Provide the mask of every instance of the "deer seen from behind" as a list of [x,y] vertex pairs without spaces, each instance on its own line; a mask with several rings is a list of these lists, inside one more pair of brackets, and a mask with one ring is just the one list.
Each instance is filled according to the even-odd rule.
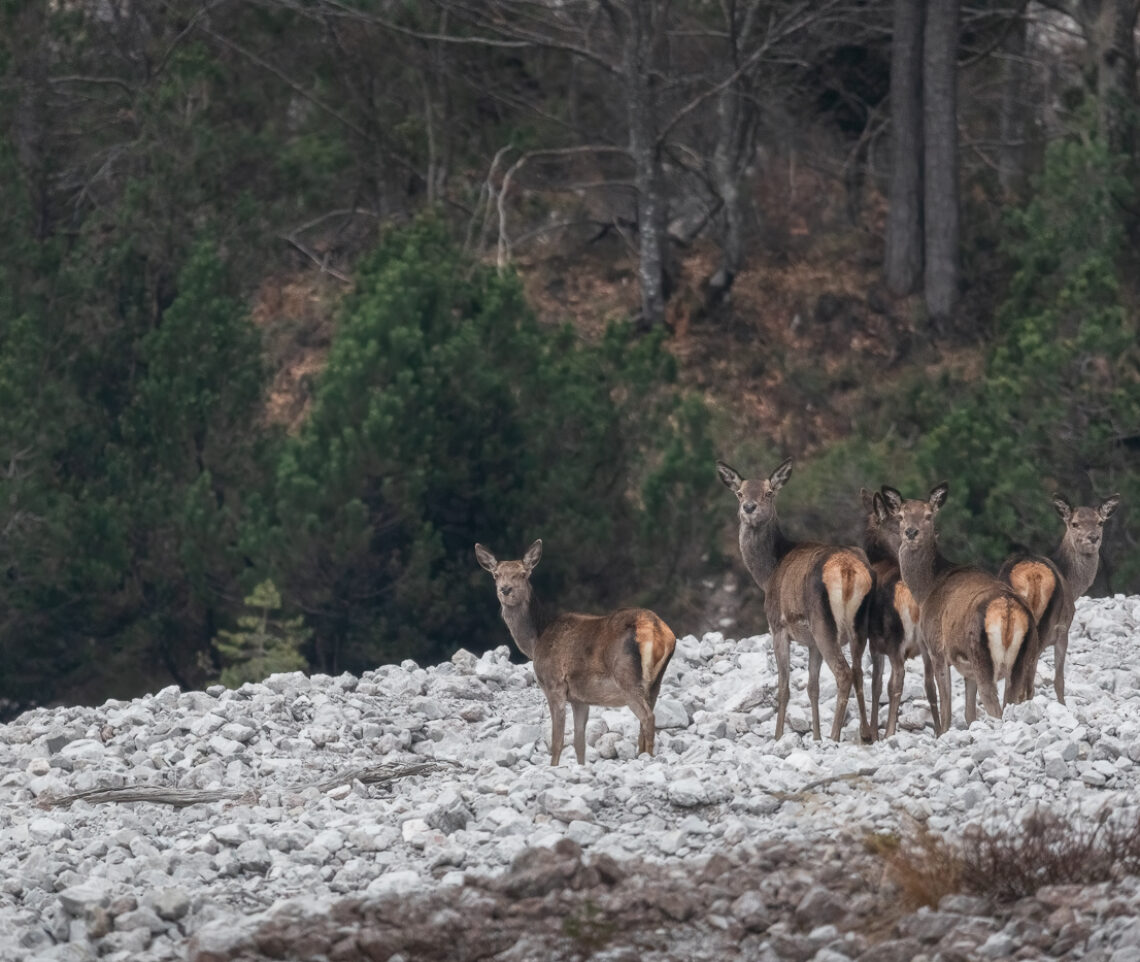
[[924,663],[924,681],[928,699],[933,706],[937,701],[932,663],[919,638],[919,606],[900,575],[898,553],[901,536],[898,518],[892,514],[882,494],[862,489],[860,493],[866,516],[864,548],[876,578],[869,612],[868,639],[872,663],[872,688],[870,718],[871,731],[877,736],[884,660],[890,661],[891,671],[888,687],[889,702],[885,737],[891,737],[896,730],[907,660],[921,655]]
[[955,565],[943,556],[938,546],[934,520],[949,494],[945,481],[932,489],[927,500],[904,500],[895,489],[884,486],[881,492],[892,514],[898,516],[900,528],[899,564],[902,578],[920,607],[919,631],[931,659],[938,697],[931,701],[936,736],[949,728],[951,717],[951,665],[966,679],[966,718],[968,725],[976,718],[975,694],[979,694],[988,713],[1000,717],[1003,708],[998,696],[998,683],[1005,680],[1006,701],[1017,702],[1031,696],[1039,642],[1032,611],[1008,585],[978,568]]
[[1097,573],[1104,524],[1118,506],[1121,497],[1115,494],[1102,501],[1099,506],[1074,508],[1060,495],[1054,495],[1053,505],[1065,526],[1065,532],[1059,545],[1050,556],[1016,555],[1007,559],[999,572],[999,577],[1013,588],[1032,610],[1036,620],[1041,648],[1055,647],[1054,688],[1058,702],[1065,704],[1064,667],[1076,599],[1089,589]]
[[[766,479],[746,480],[724,461],[717,461],[718,476],[738,497],[739,543],[744,563],[764,594],[764,608],[771,632],[778,674],[778,708],[775,738],[782,738],[790,690],[790,641],[806,645],[809,657],[808,691],[811,703],[813,736],[820,740],[819,699],[819,674],[822,661],[826,661],[836,680],[837,696],[831,738],[839,741],[851,690],[855,686],[860,715],[861,735],[865,741],[873,738],[866,712],[861,663],[866,644],[867,597],[873,586],[873,575],[865,554],[859,548],[791,541],[780,529],[774,498],[791,475],[791,462],[789,458]],[[842,651],[847,646],[853,662],[849,665]]]
[[519,650],[532,660],[536,678],[547,699],[552,721],[551,764],[557,766],[564,745],[565,709],[569,701],[574,718],[574,747],[579,765],[585,763],[585,734],[590,705],[628,706],[640,721],[638,751],[653,755],[655,744],[654,710],[665,671],[675,649],[675,635],[660,617],[647,609],[626,608],[604,615],[567,613],[552,615],[541,605],[529,580],[542,552],[542,540],[536,540],[519,561],[498,561],[490,551],[478,543],[474,546],[478,563],[493,576],[504,622]]

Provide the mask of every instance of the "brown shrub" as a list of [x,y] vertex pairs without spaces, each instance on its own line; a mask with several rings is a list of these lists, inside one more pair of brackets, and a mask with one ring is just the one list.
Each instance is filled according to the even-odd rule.
[[1134,810],[1116,813],[1104,808],[1091,819],[1038,808],[1024,820],[968,827],[960,840],[952,841],[929,830],[925,825],[912,825],[901,837],[878,835],[869,837],[865,847],[884,859],[907,907],[937,906],[943,896],[956,893],[969,894],[1005,903],[1035,894],[1042,886],[1070,884],[1093,884],[1140,872],[1140,815]]

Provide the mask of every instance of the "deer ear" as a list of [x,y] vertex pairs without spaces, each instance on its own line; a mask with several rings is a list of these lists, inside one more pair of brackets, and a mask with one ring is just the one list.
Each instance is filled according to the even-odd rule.
[[725,485],[735,492],[738,491],[743,483],[743,480],[736,470],[721,460],[717,460],[716,464],[718,476]]
[[881,489],[881,496],[885,506],[890,513],[894,514],[900,511],[904,500],[900,492],[892,487],[885,485]]
[[1112,494],[1099,505],[1098,513],[1102,521],[1106,520],[1111,516],[1118,506],[1121,499],[1119,494]]
[[928,500],[931,507],[934,512],[940,510],[945,503],[948,495],[948,483],[944,481],[935,486],[931,491]]
[[498,565],[497,559],[490,551],[480,544],[475,543],[475,554],[478,562],[484,569],[493,574]]
[[883,495],[879,492],[875,492],[872,498],[872,509],[876,518],[880,523],[884,523],[889,519],[891,512],[888,507]]
[[780,490],[791,476],[792,470],[792,459],[788,458],[770,475],[769,482],[773,492]]
[[1072,513],[1072,508],[1068,501],[1059,494],[1054,494],[1052,501],[1053,505],[1057,513],[1066,524],[1070,521]]
[[861,487],[859,494],[864,510],[868,515],[874,512],[874,495],[866,487]]
[[542,543],[541,539],[537,539],[527,550],[522,559],[523,564],[527,567],[528,571],[532,571],[537,565],[541,557],[542,551]]

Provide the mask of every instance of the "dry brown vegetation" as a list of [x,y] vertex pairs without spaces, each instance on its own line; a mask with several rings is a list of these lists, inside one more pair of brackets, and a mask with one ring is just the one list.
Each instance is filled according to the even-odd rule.
[[943,897],[953,894],[967,894],[1005,903],[1033,895],[1047,885],[1092,885],[1140,872],[1140,815],[1134,810],[1115,813],[1105,807],[1092,819],[1039,808],[1019,822],[1003,821],[986,826],[970,826],[959,841],[948,839],[917,823],[901,835],[869,835],[865,848],[883,858],[900,891],[904,908],[937,907]]

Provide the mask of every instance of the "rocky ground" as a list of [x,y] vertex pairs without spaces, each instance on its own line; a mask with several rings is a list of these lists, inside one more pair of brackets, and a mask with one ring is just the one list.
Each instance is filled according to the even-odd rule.
[[[658,707],[658,756],[633,759],[637,723],[627,710],[593,710],[586,767],[578,767],[569,749],[556,769],[548,765],[546,706],[529,667],[510,663],[505,648],[478,658],[464,652],[439,667],[387,666],[360,677],[281,675],[236,691],[181,692],[174,687],[135,701],[30,712],[0,729],[0,962],[37,959],[195,960],[262,959],[746,959],[841,960],[1056,958],[1140,962],[1140,882],[1132,876],[1093,886],[1049,886],[1016,902],[950,894],[935,909],[913,911],[869,839],[895,837],[917,824],[954,838],[970,825],[1015,821],[1040,806],[1078,820],[1105,811],[1136,819],[1140,778],[1140,597],[1081,602],[1068,658],[1066,707],[1053,702],[1051,655],[1043,656],[1037,698],[965,729],[959,681],[954,729],[935,742],[916,664],[908,675],[900,733],[873,745],[859,745],[853,715],[840,744],[810,740],[804,653],[794,663],[790,734],[774,743],[775,673],[766,636],[730,641],[716,634],[680,640]],[[823,725],[829,727],[834,686],[823,672]]]

